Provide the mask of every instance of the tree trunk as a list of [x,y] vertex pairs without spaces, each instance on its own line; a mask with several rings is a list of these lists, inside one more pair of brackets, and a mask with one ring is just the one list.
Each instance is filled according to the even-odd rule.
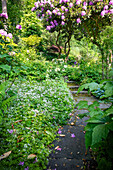
[[7,13],[7,0],[1,0],[2,4],[2,13]]
[[102,79],[104,79],[104,51],[100,44],[101,43],[99,43],[95,41],[91,41],[96,45],[97,45],[101,53],[102,57]]
[[[1,0],[2,4],[2,13],[6,13],[8,17],[7,10],[7,0]],[[4,25],[4,28],[7,32],[7,27],[6,20],[5,18],[3,25]]]
[[[111,49],[111,57],[112,55],[111,63],[112,71],[113,69],[113,51]],[[112,79],[113,81],[113,77],[112,75]]]
[[60,29],[59,32],[57,36],[56,44],[60,51],[59,54],[58,58],[60,58],[62,50],[61,49],[60,44],[59,46],[58,41],[60,34]]

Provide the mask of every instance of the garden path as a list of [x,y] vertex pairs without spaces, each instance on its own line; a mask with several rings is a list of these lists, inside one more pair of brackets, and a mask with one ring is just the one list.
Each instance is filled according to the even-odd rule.
[[[60,136],[59,135],[58,140],[56,140],[53,142],[54,146],[53,151],[50,155],[49,159],[49,163],[47,169],[48,170],[77,170],[84,169],[84,163],[87,164],[87,169],[92,170],[90,169],[95,170],[96,168],[96,162],[92,159],[89,150],[87,154],[85,147],[85,136],[84,127],[86,124],[85,120],[87,120],[87,118],[79,119],[78,115],[82,113],[87,112],[87,110],[83,109],[84,110],[79,110],[75,109],[69,121],[68,120],[68,124],[60,128],[59,132]],[[97,100],[96,98],[92,96],[87,94],[87,91],[80,92],[82,93],[78,95],[76,95],[76,92],[78,88],[79,87],[72,82],[68,82],[68,87],[70,88],[71,92],[72,93],[76,103],[80,101],[81,100],[87,100],[88,102],[88,104],[90,104],[94,101]],[[100,104],[100,107],[103,109],[109,107],[109,105],[105,104]]]

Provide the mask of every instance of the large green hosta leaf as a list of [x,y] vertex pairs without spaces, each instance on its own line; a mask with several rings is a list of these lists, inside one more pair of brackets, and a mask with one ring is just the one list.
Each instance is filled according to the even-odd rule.
[[97,90],[97,89],[102,87],[104,85],[100,84],[97,84],[99,83],[91,82],[93,83],[88,83],[81,86],[79,88],[77,92],[78,93],[84,89],[89,89],[91,91]]
[[102,141],[102,139],[106,139],[107,136],[109,132],[109,130],[107,126],[107,124],[101,124],[103,125],[98,125],[95,127],[94,127],[92,135],[92,145],[96,144],[97,143]]

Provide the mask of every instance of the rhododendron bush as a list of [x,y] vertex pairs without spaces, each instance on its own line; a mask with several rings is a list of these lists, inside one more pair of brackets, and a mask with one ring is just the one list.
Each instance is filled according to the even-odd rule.
[[[37,14],[39,18],[43,20],[44,25],[48,31],[52,33],[52,32],[57,31],[58,33],[56,44],[60,48],[60,45],[58,42],[58,39],[60,35],[64,34],[65,38],[65,53],[67,57],[69,55],[70,47],[70,41],[73,34],[76,29],[81,29],[82,26],[82,28],[83,34],[87,32],[90,36],[91,39],[93,35],[94,39],[98,38],[98,35],[106,25],[110,25],[112,21],[113,9],[113,0],[95,0],[91,1],[85,0],[61,0],[57,1],[53,0],[42,0],[35,2],[35,7],[32,8],[31,11],[37,11]],[[90,27],[96,30],[97,30],[95,35],[91,33],[93,32],[88,28],[86,27]],[[93,24],[88,23],[90,20]],[[60,53],[61,53],[61,49],[60,49]],[[66,49],[68,49],[67,51],[66,53]]]

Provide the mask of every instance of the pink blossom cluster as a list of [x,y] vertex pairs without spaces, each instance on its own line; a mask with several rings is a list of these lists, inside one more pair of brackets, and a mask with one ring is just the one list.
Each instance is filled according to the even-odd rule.
[[1,12],[0,17],[2,17],[6,19],[8,19],[8,17],[7,13],[2,13]]
[[[113,14],[113,0],[110,0],[108,5],[107,3],[106,3],[102,0],[89,1],[83,0],[77,0],[73,1],[69,0],[59,0],[56,4],[56,0],[54,3],[54,0],[38,0],[34,5],[36,6],[32,8],[31,11],[37,10],[38,9],[38,16],[42,19],[44,19],[45,18],[47,23],[46,24],[46,29],[50,31],[54,28],[54,30],[57,29],[57,26],[65,26],[69,18],[68,16],[71,15],[78,25],[79,24],[84,20],[84,18],[90,17],[91,10],[92,10],[91,6],[95,6],[99,4],[96,4],[99,2],[100,8],[101,6],[100,10],[103,6],[103,8],[100,12],[100,14],[103,18],[105,14]],[[74,18],[75,16],[75,20]]]
[[8,37],[12,39],[12,34],[11,33],[7,33],[5,30],[1,29],[0,30],[1,37],[2,36]]

